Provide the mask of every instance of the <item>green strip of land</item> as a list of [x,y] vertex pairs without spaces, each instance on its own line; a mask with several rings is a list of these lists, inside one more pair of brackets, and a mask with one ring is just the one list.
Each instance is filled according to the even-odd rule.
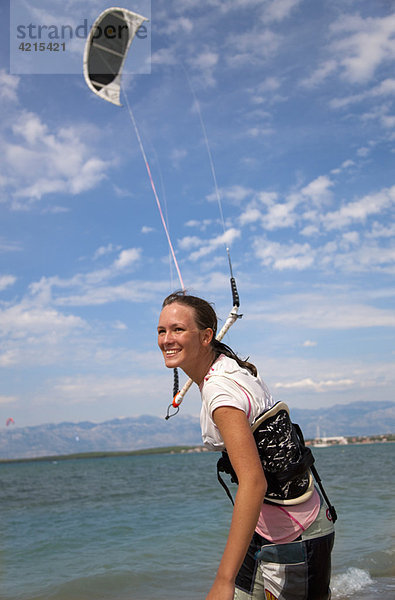
[[87,459],[96,459],[116,457],[122,457],[155,454],[169,454],[182,453],[195,450],[197,446],[170,446],[168,447],[161,447],[144,449],[129,451],[109,451],[80,453],[76,453],[63,455],[55,455],[9,459],[0,459],[0,464],[7,463],[43,462],[48,462],[68,460]]

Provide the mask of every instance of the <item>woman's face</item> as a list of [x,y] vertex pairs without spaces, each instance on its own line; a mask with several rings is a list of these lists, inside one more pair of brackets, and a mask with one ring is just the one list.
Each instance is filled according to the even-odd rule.
[[203,370],[202,378],[204,376],[206,367],[208,353],[211,357],[212,352],[210,345],[213,333],[211,329],[199,330],[195,320],[195,312],[193,308],[180,303],[175,302],[168,305],[163,308],[160,316],[158,328],[158,344],[163,354],[166,367],[171,368],[179,367],[193,379],[197,381],[200,371]]

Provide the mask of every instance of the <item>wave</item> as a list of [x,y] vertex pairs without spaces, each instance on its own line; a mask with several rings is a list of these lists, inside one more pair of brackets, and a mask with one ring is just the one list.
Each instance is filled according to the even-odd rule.
[[361,591],[368,586],[374,583],[368,572],[351,566],[345,573],[335,575],[332,577],[331,584],[332,595],[334,599],[348,598],[351,595]]

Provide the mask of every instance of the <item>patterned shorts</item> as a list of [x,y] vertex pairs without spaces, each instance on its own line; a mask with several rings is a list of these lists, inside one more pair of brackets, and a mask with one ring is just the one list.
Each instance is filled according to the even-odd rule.
[[323,504],[315,521],[302,535],[293,542],[282,544],[273,544],[258,534],[254,534],[245,559],[236,579],[236,588],[234,600],[329,600],[331,596],[330,588],[331,552],[334,541],[334,528],[327,511],[327,507]]

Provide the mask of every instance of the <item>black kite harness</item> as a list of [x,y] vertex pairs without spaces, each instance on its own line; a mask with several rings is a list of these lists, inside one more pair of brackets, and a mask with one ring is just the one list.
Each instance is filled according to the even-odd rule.
[[[277,402],[274,406],[266,410],[254,420],[251,427],[267,483],[267,490],[264,502],[269,504],[294,505],[304,502],[310,498],[314,491],[313,475],[317,483],[324,499],[327,504],[333,523],[337,518],[335,507],[330,503],[314,464],[314,457],[310,449],[305,444],[300,426],[291,422],[288,406],[282,402]],[[237,476],[231,464],[228,454],[225,449],[217,463],[217,477],[233,504],[234,502],[232,496],[220,473],[224,472],[230,475],[233,483],[238,483]]]

